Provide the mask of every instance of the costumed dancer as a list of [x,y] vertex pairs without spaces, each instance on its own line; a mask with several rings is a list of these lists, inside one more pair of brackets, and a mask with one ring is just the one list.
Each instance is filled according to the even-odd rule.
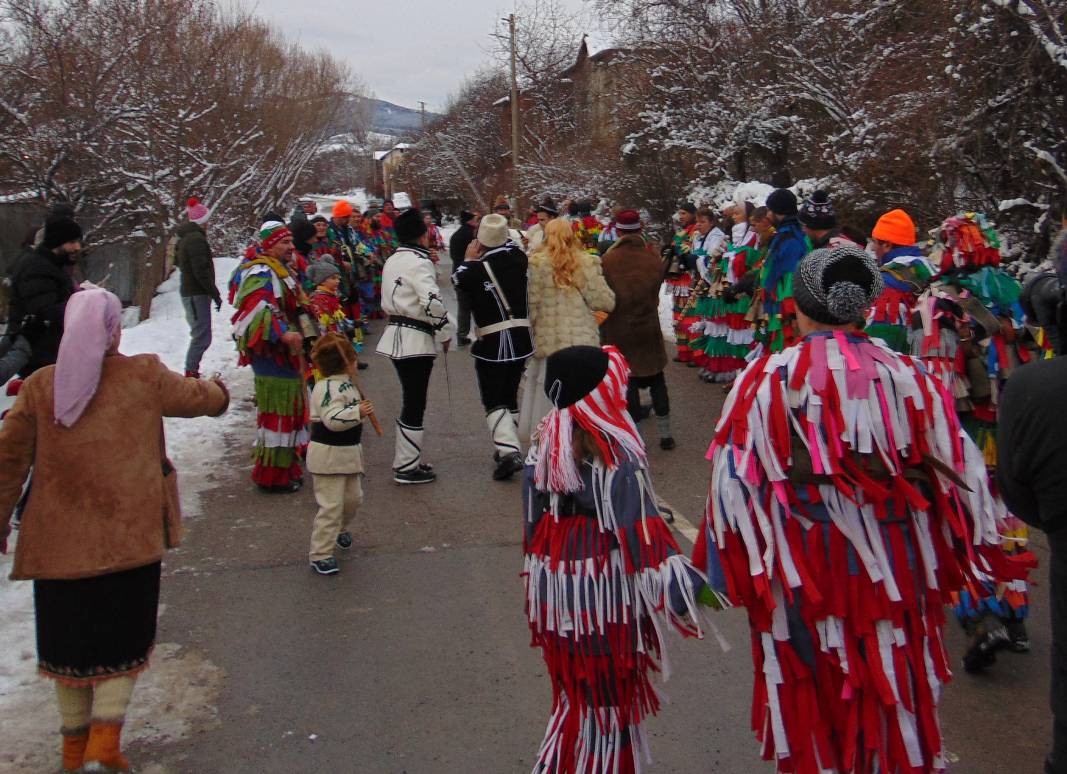
[[665,281],[666,290],[672,299],[672,310],[677,348],[675,362],[689,363],[692,359],[689,344],[690,335],[689,328],[696,320],[685,315],[693,285],[693,267],[690,252],[693,234],[696,229],[695,216],[696,206],[688,201],[680,205],[676,217],[679,226],[674,233],[672,243],[664,249],[667,266]]
[[446,353],[456,326],[447,311],[441,291],[437,284],[435,267],[429,257],[427,228],[418,209],[412,208],[399,214],[394,221],[400,246],[386,261],[382,275],[383,292],[382,305],[388,316],[388,323],[376,351],[391,360],[399,378],[402,392],[402,409],[397,420],[393,472],[394,481],[399,484],[420,484],[435,481],[436,475],[431,467],[421,460],[424,435],[423,422],[427,399],[427,391],[439,343]]
[[[1022,324],[1021,285],[1001,267],[1000,240],[992,224],[980,213],[965,213],[946,219],[941,226],[941,272],[932,296],[918,316],[923,336],[915,336],[915,350],[923,358],[944,365],[955,346],[955,369],[949,391],[963,396],[956,400],[961,422],[982,452],[994,487],[997,462],[996,440],[999,394],[1017,366],[1038,359],[1041,353],[1029,350]],[[997,651],[1008,647],[1017,652],[1030,651],[1025,621],[1028,615],[1028,589],[1025,581],[998,582],[988,579],[981,583],[968,583],[959,593],[954,611],[971,639],[962,661],[966,671],[980,671],[995,662]],[[1005,553],[1028,556],[1028,527],[1010,514],[1003,532]],[[955,331],[945,330],[950,323],[955,323]],[[930,318],[938,325],[926,324]]]
[[[758,266],[761,256],[759,234],[747,219],[734,224],[731,230],[731,240],[716,265],[709,295],[708,318],[704,327],[706,338],[703,344],[703,354],[706,365],[702,378],[707,382],[730,383],[744,366],[755,339],[755,332],[747,316],[751,303],[750,296],[740,291],[739,283]],[[750,203],[735,206],[734,212],[743,214],[752,210]]]
[[668,527],[657,511],[644,445],[627,411],[626,388],[628,369],[625,359],[615,347],[574,346],[560,350],[546,359],[546,391],[554,406],[539,426],[524,475],[524,577],[527,614],[534,646],[541,648],[553,689],[552,711],[533,772],[624,774],[641,770],[642,760],[650,761],[643,726],[643,718],[658,711],[659,697],[649,673],[669,669],[663,650],[668,628],[687,636],[702,636],[698,600],[717,608],[724,605],[678,549]]
[[534,353],[527,304],[527,258],[519,246],[509,238],[508,220],[502,215],[494,213],[481,218],[476,239],[469,242],[465,261],[453,271],[452,279],[458,291],[467,294],[479,337],[471,347],[479,389],[494,448],[494,480],[508,480],[523,468],[522,449],[518,434],[518,391],[527,359]]
[[872,337],[880,339],[897,352],[904,353],[911,351],[910,343],[913,312],[920,297],[936,271],[917,245],[917,230],[910,216],[903,209],[896,209],[881,215],[872,232],[874,252],[880,266],[884,288],[868,312],[865,332]]
[[792,345],[798,338],[793,290],[794,273],[801,259],[810,249],[798,220],[798,209],[796,196],[789,189],[776,189],[768,196],[766,205],[776,230],[768,248],[759,282],[759,300],[762,318],[757,338],[764,351],[774,353]]
[[598,247],[604,227],[600,221],[592,212],[591,201],[583,200],[577,204],[578,217],[571,223],[576,235],[586,251],[593,255],[600,255],[601,253]]
[[865,251],[847,247],[813,252],[801,262],[793,283],[803,339],[780,353],[760,356],[739,376],[727,400],[708,454],[712,464],[707,515],[693,555],[715,585],[748,610],[755,670],[752,723],[765,760],[775,760],[778,772],[825,774],[944,771],[946,764],[937,711],[941,688],[952,676],[943,640],[944,604],[966,582],[989,576],[1004,579],[1025,576],[1027,566],[1005,556],[1000,545],[1006,509],[988,487],[982,454],[959,425],[948,395],[918,362],[857,331],[856,325],[881,290],[881,272]]
[[229,301],[237,309],[232,319],[240,365],[251,365],[254,373],[257,414],[257,433],[253,456],[252,479],[261,490],[272,493],[288,493],[298,491],[304,479],[296,450],[307,442],[306,390],[303,378],[302,358],[303,338],[299,325],[303,292],[295,277],[284,264],[294,245],[289,229],[280,221],[268,221],[261,226],[256,256],[238,265],[230,280]]
[[710,314],[711,288],[717,280],[718,261],[724,250],[728,240],[715,215],[709,208],[701,207],[696,212],[695,228],[688,248],[695,273],[695,281],[683,315],[685,320],[692,320],[688,329],[691,358],[687,366],[700,368],[699,376],[703,376],[707,364],[704,349],[707,337],[705,326]]

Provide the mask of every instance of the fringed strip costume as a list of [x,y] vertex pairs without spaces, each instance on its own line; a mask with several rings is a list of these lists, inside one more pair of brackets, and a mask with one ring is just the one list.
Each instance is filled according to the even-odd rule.
[[[541,648],[553,687],[553,708],[533,771],[620,774],[638,771],[649,756],[641,721],[658,710],[659,696],[651,681],[651,672],[669,672],[664,646],[669,628],[687,636],[701,636],[697,600],[720,608],[721,602],[678,549],[656,506],[642,441],[626,410],[627,363],[616,348],[572,347],[548,358],[549,386],[555,407],[542,422],[525,471],[523,496],[525,510],[524,563],[527,614],[534,646]],[[570,403],[574,374],[606,353],[610,363],[577,391],[586,395]],[[575,429],[581,429],[595,444],[599,453],[575,459]],[[561,368],[565,376],[555,379],[552,365],[577,355]],[[572,383],[560,388],[562,378]]]

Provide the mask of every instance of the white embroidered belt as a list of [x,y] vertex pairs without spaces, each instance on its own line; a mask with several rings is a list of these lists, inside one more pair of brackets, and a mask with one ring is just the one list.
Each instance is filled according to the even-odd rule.
[[512,328],[523,327],[530,328],[530,321],[526,318],[513,318],[483,327],[478,327],[478,337],[480,338]]

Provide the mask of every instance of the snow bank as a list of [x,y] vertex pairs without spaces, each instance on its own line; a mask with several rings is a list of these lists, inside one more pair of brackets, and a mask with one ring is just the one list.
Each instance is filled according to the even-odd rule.
[[[723,180],[711,186],[699,185],[693,187],[687,195],[690,201],[719,208],[729,204],[735,204],[750,201],[757,207],[766,205],[766,199],[776,187],[757,181],[740,182],[731,180]],[[819,181],[812,179],[798,180],[790,189],[801,199],[819,187]]]
[[[13,556],[0,556],[0,610],[4,610],[5,622],[0,629],[0,709],[7,742],[0,751],[0,770],[26,772],[56,769],[59,721],[50,684],[36,675],[36,663],[32,584],[8,580]],[[254,425],[251,406],[245,399],[252,391],[251,369],[237,369],[229,322],[234,310],[224,301],[221,313],[213,314],[213,342],[202,362],[202,374],[220,372],[231,392],[231,408],[222,418],[166,419],[168,453],[179,471],[184,516],[193,518],[203,512],[198,494],[213,484],[214,474],[225,450],[224,436],[231,427]],[[217,667],[172,643],[160,643],[153,657],[153,666],[139,681],[125,735],[127,739],[173,740],[187,735],[192,725],[217,722],[214,699],[221,676]],[[149,320],[123,331],[121,350],[124,354],[155,353],[173,370],[182,371],[189,334],[178,292],[179,278],[177,270],[158,290]],[[216,281],[225,299],[227,280],[237,264],[236,258],[216,260]]]

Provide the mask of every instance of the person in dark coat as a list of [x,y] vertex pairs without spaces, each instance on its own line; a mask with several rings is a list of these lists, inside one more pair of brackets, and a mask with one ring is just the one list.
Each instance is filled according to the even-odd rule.
[[217,310],[221,310],[221,295],[217,287],[212,252],[204,227],[210,215],[209,211],[196,197],[188,199],[187,210],[188,221],[177,229],[178,242],[176,248],[177,265],[181,271],[180,294],[191,337],[185,361],[185,377],[199,378],[200,360],[212,342],[211,315],[211,303],[215,304]]
[[476,240],[468,246],[466,260],[454,270],[453,279],[456,289],[468,297],[473,318],[479,329],[478,339],[471,347],[480,392],[494,446],[494,480],[506,480],[524,468],[517,428],[519,386],[527,360],[533,353],[528,307],[527,257],[520,247],[509,239],[508,219],[494,212],[481,220]]
[[[1055,358],[1028,364],[1015,370],[1000,396],[997,436],[997,480],[1005,503],[1016,517],[1046,533],[1050,552],[1049,559],[1050,621],[1052,633],[1051,660],[1051,706],[1053,718],[1053,735],[1051,749],[1045,765],[1045,774],[1067,774],[1067,479],[1062,473],[1063,460],[1067,458],[1067,416],[1058,410],[1067,384],[1067,357],[1063,357],[1062,332],[1058,321],[1062,319],[1064,300],[1063,284],[1067,244],[1062,234],[1051,256],[1060,271],[1052,283],[1045,281],[1047,275],[1040,275],[1027,284],[1023,304],[1028,316],[1043,327],[1046,335],[1057,343]],[[1048,297],[1049,304],[1035,304],[1035,288]]]
[[[460,217],[461,225],[453,234],[449,241],[449,252],[454,271],[464,262],[467,248],[476,237],[481,217],[478,212],[462,211]],[[470,301],[466,294],[457,287],[457,343],[460,348],[469,344],[471,314]]]
[[31,355],[19,373],[25,378],[43,366],[55,364],[63,331],[63,322],[66,303],[76,289],[69,268],[81,250],[82,229],[72,218],[65,216],[52,216],[46,222],[41,242],[34,250],[25,252],[18,262],[11,279],[11,306],[9,316],[13,331],[21,334],[30,345]]
[[631,370],[627,391],[628,410],[635,423],[641,419],[639,389],[649,387],[659,432],[661,449],[669,450],[675,447],[670,425],[670,403],[664,372],[668,359],[659,317],[659,295],[664,276],[665,266],[659,255],[659,246],[644,237],[639,213],[635,210],[623,210],[616,216],[616,227],[619,238],[603,257],[604,278],[616,296],[615,309],[604,322],[601,328],[603,342],[617,347],[627,359]]

